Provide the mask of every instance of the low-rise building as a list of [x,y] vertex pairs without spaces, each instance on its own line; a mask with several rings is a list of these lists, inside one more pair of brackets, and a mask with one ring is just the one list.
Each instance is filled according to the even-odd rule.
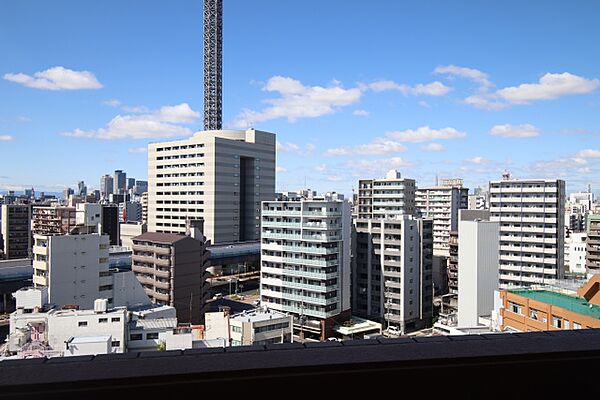
[[234,346],[291,342],[292,338],[293,316],[267,308],[256,308],[258,309],[243,312],[230,316],[228,308],[218,312],[206,313],[206,326],[205,339],[210,340],[224,339],[229,345]]
[[512,289],[500,291],[500,301],[498,313],[500,317],[502,332],[511,329],[523,332],[536,331],[576,329],[600,328],[600,275],[595,275],[575,292],[566,289],[549,286],[531,287],[523,289]]

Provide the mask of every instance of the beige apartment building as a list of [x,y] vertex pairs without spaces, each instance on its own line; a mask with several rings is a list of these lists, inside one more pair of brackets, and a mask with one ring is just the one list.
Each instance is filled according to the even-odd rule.
[[258,240],[260,236],[260,216],[261,202],[274,199],[275,193],[275,153],[276,145],[275,134],[251,129],[245,130],[228,130],[200,131],[189,139],[149,144],[148,150],[148,232],[184,233],[187,219],[204,219],[204,235],[213,243]]

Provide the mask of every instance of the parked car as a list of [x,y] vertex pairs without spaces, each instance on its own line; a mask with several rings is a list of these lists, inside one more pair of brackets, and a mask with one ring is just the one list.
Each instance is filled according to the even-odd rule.
[[223,297],[222,293],[216,293],[213,297],[213,299],[222,299]]

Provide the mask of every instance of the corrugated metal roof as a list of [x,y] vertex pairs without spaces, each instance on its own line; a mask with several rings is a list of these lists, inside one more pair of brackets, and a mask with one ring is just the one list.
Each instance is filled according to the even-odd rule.
[[172,329],[177,327],[177,318],[157,318],[155,319],[142,319],[130,321],[129,326],[130,330],[155,329]]

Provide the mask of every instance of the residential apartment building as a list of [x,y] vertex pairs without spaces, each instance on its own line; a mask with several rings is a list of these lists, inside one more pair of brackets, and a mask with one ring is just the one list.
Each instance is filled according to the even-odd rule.
[[196,324],[203,320],[204,304],[208,298],[208,294],[206,266],[208,254],[206,249],[207,243],[199,230],[192,228],[190,235],[167,233],[147,232],[133,238],[132,269],[145,291],[153,303],[172,306],[176,309],[178,321]]
[[508,289],[500,292],[500,306],[498,313],[501,318],[501,331],[514,330],[523,332],[540,331],[555,331],[560,330],[600,328],[600,275],[594,275],[591,279],[574,292],[562,288],[549,286],[543,287],[534,287],[527,289]]
[[600,273],[600,214],[593,214],[588,217],[587,228],[586,253],[586,268],[588,273],[592,274]]
[[76,207],[71,207],[55,206],[51,207],[37,206],[33,206],[33,234],[44,235],[59,235],[68,234],[76,225]]
[[475,195],[468,195],[468,204],[467,208],[473,210],[483,210],[488,208],[486,195],[479,194],[481,195],[477,195],[473,194]]
[[31,206],[27,204],[3,204],[1,207],[1,229],[0,233],[2,237],[2,247],[5,259],[17,259],[29,257],[31,249]]
[[565,182],[561,180],[546,180],[540,179],[522,180],[512,179],[507,172],[504,179],[490,182],[490,201],[491,221],[500,222],[500,287],[505,288],[509,286],[526,286],[543,283],[553,279],[561,279],[564,275],[564,242]]
[[262,201],[273,200],[275,193],[275,134],[251,129],[245,131],[229,130],[201,131],[189,139],[149,144],[148,150],[148,232],[184,233],[186,219],[204,219],[205,236],[213,243],[258,240],[260,236],[260,205]]
[[295,328],[301,336],[317,338],[323,340],[331,334],[334,325],[351,317],[350,291],[351,287],[350,275],[351,239],[351,214],[349,202],[336,193],[313,197],[313,192],[306,192],[306,196],[295,193],[284,193],[274,201],[266,201],[262,203],[261,275],[260,286],[261,304],[271,309],[293,314]]
[[146,191],[141,195],[142,213],[142,223],[148,224],[148,192]]
[[365,318],[382,322],[385,328],[393,326],[403,333],[424,327],[431,323],[433,290],[432,281],[433,222],[429,219],[418,219],[410,215],[399,215],[392,218],[359,218],[354,221],[356,233],[355,256],[353,262],[353,313]]
[[433,250],[435,256],[449,256],[449,246],[450,232],[457,230],[458,224],[458,209],[467,209],[468,203],[468,189],[457,186],[438,186],[434,187],[425,187],[416,189],[416,208],[422,217],[433,219],[433,235],[434,245]]
[[390,170],[383,179],[365,179],[359,180],[358,187],[358,198],[357,211],[358,219],[370,219],[393,218],[400,215],[415,215],[415,192],[416,188],[415,181],[411,179],[402,178],[400,173],[395,170]]

